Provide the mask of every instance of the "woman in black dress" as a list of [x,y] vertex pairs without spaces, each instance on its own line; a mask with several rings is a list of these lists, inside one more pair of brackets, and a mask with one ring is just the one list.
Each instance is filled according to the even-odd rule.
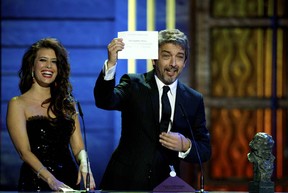
[[34,43],[26,52],[23,57],[21,69],[19,71],[20,82],[19,87],[22,95],[14,97],[9,101],[7,113],[7,125],[9,133],[13,143],[23,162],[21,169],[18,187],[18,191],[44,191],[59,190],[62,188],[67,188],[80,189],[81,176],[84,180],[84,185],[86,185],[87,168],[90,172],[90,189],[95,189],[95,183],[89,164],[87,164],[87,154],[84,148],[79,121],[75,106],[75,102],[72,94],[72,87],[69,81],[70,71],[70,66],[67,51],[59,41],[53,38],[44,38]]

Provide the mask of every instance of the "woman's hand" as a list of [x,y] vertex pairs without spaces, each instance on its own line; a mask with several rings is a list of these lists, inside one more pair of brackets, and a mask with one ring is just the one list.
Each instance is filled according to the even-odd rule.
[[[85,150],[81,150],[78,155],[78,160],[80,164],[79,167],[77,183],[78,184],[80,183],[82,178],[83,178],[85,188],[87,188],[86,186],[87,180],[87,176],[89,179],[89,189],[93,190],[97,187],[96,186],[92,172],[91,167],[90,169],[90,164],[88,160],[88,156],[86,151]],[[89,176],[87,175],[88,173],[89,171]]]
[[[82,178],[83,178],[85,190],[87,187],[86,188],[87,179],[88,175],[87,175],[88,173],[86,172],[81,171],[81,166],[80,166],[78,174],[77,184],[79,184],[80,183]],[[90,178],[89,183],[89,189],[92,190],[96,189],[96,186],[95,181],[91,170],[89,167],[89,180]]]
[[55,191],[60,191],[62,187],[63,188],[67,188],[72,190],[73,189],[69,187],[69,186],[58,180],[53,176],[51,178],[50,176],[47,180],[47,182],[50,188]]

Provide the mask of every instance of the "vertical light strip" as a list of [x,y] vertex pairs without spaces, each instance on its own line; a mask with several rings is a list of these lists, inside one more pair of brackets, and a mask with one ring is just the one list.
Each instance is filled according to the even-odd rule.
[[166,28],[169,29],[175,29],[175,14],[176,10],[175,12],[176,7],[175,4],[175,0],[166,0]]
[[[128,0],[128,31],[135,31],[136,29],[136,8],[137,0]],[[128,59],[128,73],[135,73],[136,71],[136,66],[135,59]]]
[[[278,29],[275,33],[278,33],[277,38],[277,46],[276,50],[277,50],[276,54],[277,60],[276,58],[277,66],[276,80],[277,86],[277,91],[276,96],[280,98],[284,97],[284,88],[285,76],[284,74],[285,70],[283,67],[284,55],[283,57],[284,49],[284,44],[283,46],[284,41],[284,37],[283,30],[279,28]],[[276,144],[277,150],[277,159],[282,160],[277,162],[277,175],[279,179],[282,179],[284,174],[283,164],[284,156],[284,138],[284,126],[284,122],[283,118],[285,117],[284,112],[284,107],[282,110],[281,108],[277,110],[276,122],[278,126],[277,127],[276,138],[277,146]]]
[[[277,166],[277,175],[279,179],[282,179],[284,176],[283,162],[284,158],[284,153],[283,155],[284,149],[284,129],[285,131],[284,124],[284,118],[285,120],[284,107],[282,110],[281,108],[277,110],[277,113],[276,120],[278,126],[277,127],[276,137],[277,145],[277,159],[282,161],[278,161]],[[283,67],[284,55],[283,57],[284,49],[284,44],[283,46],[284,41],[284,37],[283,30],[278,29],[277,34],[278,32],[277,38],[278,36],[277,43],[277,77],[276,75],[277,81],[277,97],[281,98],[285,96],[284,93],[284,86],[285,78],[284,72],[285,74],[285,70]]]
[[147,27],[146,27],[148,31],[154,31],[155,29],[155,0],[147,0],[147,4],[146,7],[147,5],[146,11],[147,9],[147,19],[146,23]]
[[[147,0],[146,11],[147,9],[146,14],[146,27],[147,31],[154,31],[155,29],[155,0]],[[152,65],[152,61],[151,60],[147,60],[146,65],[146,71],[149,71],[153,69]]]

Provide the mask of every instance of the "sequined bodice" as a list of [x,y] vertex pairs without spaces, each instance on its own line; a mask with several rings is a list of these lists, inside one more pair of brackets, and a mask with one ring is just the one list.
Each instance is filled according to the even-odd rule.
[[[64,119],[52,120],[47,117],[43,116],[33,116],[28,119],[26,123],[27,131],[28,136],[31,150],[45,167],[50,172],[59,180],[63,182],[74,189],[79,189],[79,185],[76,185],[78,174],[78,169],[73,156],[70,150],[69,146],[70,138],[74,130],[73,123]],[[47,183],[40,178],[38,178],[36,173],[32,169],[29,165],[24,162],[21,167],[18,187],[18,191],[22,191],[26,192],[33,191],[44,191],[51,190]]]
[[45,162],[48,159],[53,161],[57,161],[62,159],[68,156],[68,158],[70,153],[69,150],[69,142],[73,129],[72,123],[66,120],[52,120],[47,117],[41,116],[32,116],[27,121],[27,131],[32,152],[41,160]]

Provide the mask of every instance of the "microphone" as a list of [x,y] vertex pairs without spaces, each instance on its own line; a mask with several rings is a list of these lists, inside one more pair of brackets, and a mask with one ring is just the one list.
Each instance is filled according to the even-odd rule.
[[87,167],[86,183],[86,192],[90,192],[90,177],[89,164],[88,151],[87,147],[86,132],[85,124],[84,119],[84,114],[83,114],[81,106],[79,101],[75,102],[77,103],[77,107],[78,107],[79,114],[82,120],[83,130],[84,143],[86,151],[87,157],[86,155],[87,159],[86,157]]
[[77,105],[80,117],[83,118],[84,116],[84,114],[83,114],[81,106],[79,101],[77,101]]
[[204,175],[202,163],[199,153],[199,150],[198,145],[195,140],[191,125],[188,119],[188,117],[185,110],[184,109],[181,103],[179,103],[180,108],[183,116],[188,124],[189,129],[191,134],[192,140],[192,145],[196,146],[195,147],[196,154],[197,156],[201,171],[200,182],[200,190],[198,191],[195,192],[197,193],[205,193],[206,191],[204,189]]

